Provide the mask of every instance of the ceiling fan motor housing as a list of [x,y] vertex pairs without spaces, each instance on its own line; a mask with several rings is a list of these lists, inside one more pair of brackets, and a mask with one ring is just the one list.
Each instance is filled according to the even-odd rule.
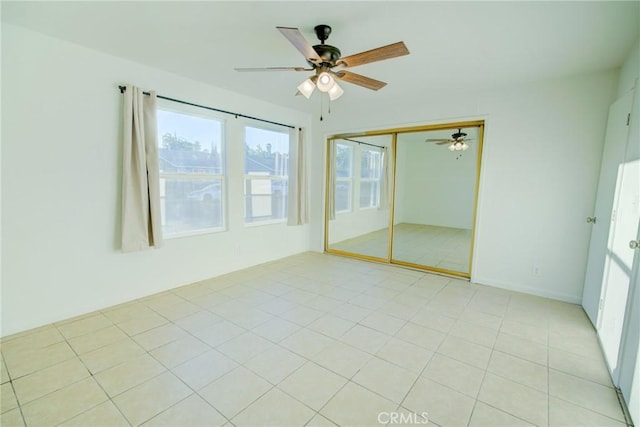
[[324,43],[328,38],[332,30],[330,26],[322,24],[314,27],[315,34],[322,44],[313,45],[313,48],[322,60],[322,66],[333,66],[337,60],[341,57],[341,53],[338,48]]
[[457,141],[460,139],[464,139],[467,135],[466,133],[461,132],[461,129],[459,129],[457,133],[452,134],[452,138]]
[[320,45],[314,45],[313,48],[317,53],[319,57],[323,60],[323,63],[327,63],[330,65],[334,65],[337,60],[341,57],[341,51],[337,48],[330,45],[322,44]]
[[314,31],[317,37],[321,42],[323,45],[325,40],[327,40],[332,30],[330,26],[323,24],[321,24],[314,27]]

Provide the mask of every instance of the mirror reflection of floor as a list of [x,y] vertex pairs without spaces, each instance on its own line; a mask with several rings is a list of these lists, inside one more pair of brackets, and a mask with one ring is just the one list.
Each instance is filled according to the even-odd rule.
[[[471,230],[465,229],[418,224],[400,223],[395,226],[394,233],[393,258],[396,260],[453,271],[468,272],[470,250]],[[357,254],[386,258],[388,246],[388,232],[386,228],[377,231],[332,244],[330,248]]]
[[356,237],[331,244],[329,248],[351,253],[376,257],[387,259],[388,243],[388,228],[383,229],[379,230]]

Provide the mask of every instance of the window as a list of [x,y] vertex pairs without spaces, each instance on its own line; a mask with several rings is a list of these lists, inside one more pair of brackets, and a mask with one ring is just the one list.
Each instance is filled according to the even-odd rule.
[[157,116],[159,155],[161,211],[163,233],[165,237],[174,237],[205,232],[224,230],[225,173],[224,166],[223,122],[212,118],[162,109],[158,109]]
[[381,171],[382,165],[382,153],[380,149],[372,148],[361,148],[361,155],[360,184],[359,207],[364,209],[369,208],[375,208],[379,207],[380,201],[380,183],[382,175]]
[[285,132],[247,126],[245,126],[245,188],[244,192],[245,200],[245,224],[251,224],[269,222],[280,222],[286,220],[287,216],[288,183],[289,167],[289,131]]
[[336,143],[335,150],[336,173],[335,184],[335,211],[338,213],[351,211],[352,187],[353,173],[353,147],[349,145],[338,143]]

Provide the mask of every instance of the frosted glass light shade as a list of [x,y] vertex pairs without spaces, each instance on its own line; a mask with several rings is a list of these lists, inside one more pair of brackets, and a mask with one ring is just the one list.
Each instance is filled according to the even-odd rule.
[[319,74],[316,85],[317,85],[318,89],[323,92],[327,92],[335,85],[335,81],[333,77],[329,74],[325,72],[323,72]]
[[457,141],[453,143],[448,147],[450,151],[463,151],[467,150],[469,146],[465,143],[460,141]]
[[315,86],[311,79],[306,79],[308,80],[303,81],[297,88],[300,93],[308,99],[309,99],[313,92],[315,88]]
[[343,95],[344,91],[337,83],[338,82],[334,82],[333,86],[328,90],[328,94],[330,98],[332,101],[339,98],[339,97]]

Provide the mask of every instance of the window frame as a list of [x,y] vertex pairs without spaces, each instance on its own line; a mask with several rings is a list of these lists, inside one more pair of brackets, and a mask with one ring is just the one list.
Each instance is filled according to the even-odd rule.
[[[243,144],[243,211],[243,223],[245,227],[253,227],[286,223],[288,220],[288,215],[291,162],[291,140],[292,136],[289,129],[284,130],[279,126],[272,126],[265,124],[244,123],[242,126]],[[247,167],[246,163],[247,155],[247,128],[251,128],[259,130],[283,134],[287,136],[287,140],[288,146],[286,156],[286,160],[282,162],[282,166],[281,171],[286,172],[286,175],[260,175],[247,173]],[[247,207],[247,197],[255,197],[255,195],[248,196],[248,186],[249,182],[254,180],[263,180],[283,182],[283,186],[287,191],[281,206],[283,214],[282,218],[273,218],[273,214],[265,217],[266,219],[247,221],[248,216]],[[273,190],[269,195],[273,205]]]
[[[166,192],[162,184],[162,180],[189,181],[205,181],[220,182],[220,211],[221,225],[218,227],[209,227],[171,233],[166,234],[164,219],[166,210],[162,207],[162,217],[163,221],[162,228],[163,238],[167,240],[193,236],[211,234],[224,232],[228,230],[227,206],[228,206],[227,190],[228,178],[227,157],[228,153],[227,146],[227,122],[226,118],[218,114],[187,105],[178,105],[174,102],[158,100],[157,107],[157,111],[162,111],[190,116],[202,119],[215,121],[220,123],[220,163],[221,173],[215,173],[197,172],[193,173],[185,172],[162,172],[159,166],[159,176],[161,192],[160,197],[161,206],[166,197]],[[162,136],[158,131],[158,151],[162,148]],[[161,119],[157,118],[158,123]]]

